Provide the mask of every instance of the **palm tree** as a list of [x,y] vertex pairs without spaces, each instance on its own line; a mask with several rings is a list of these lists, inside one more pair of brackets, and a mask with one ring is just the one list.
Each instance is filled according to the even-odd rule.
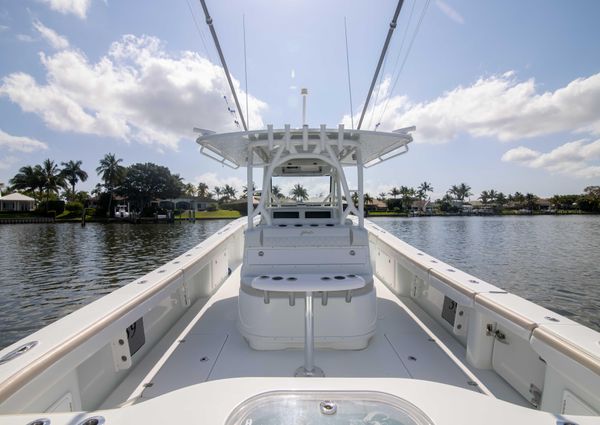
[[28,165],[20,168],[19,171],[9,182],[14,190],[30,191],[34,193],[38,189],[40,193],[40,200],[43,189],[43,184],[41,174],[41,166],[37,165],[34,167]]
[[225,185],[222,190],[223,190],[224,195],[229,199],[231,200],[235,200],[236,198],[237,190],[233,187],[228,184],[225,184]]
[[101,177],[105,187],[109,193],[109,201],[107,214],[109,217],[112,213],[111,208],[114,190],[122,181],[125,175],[125,168],[119,164],[124,160],[117,158],[115,154],[109,153],[100,160],[100,164],[96,169],[97,174]]
[[46,193],[46,210],[48,207],[48,202],[50,198],[50,193],[58,193],[59,189],[65,187],[66,183],[65,179],[60,168],[55,164],[55,162],[49,159],[45,159],[43,163],[41,169],[41,177],[44,189]]
[[387,194],[385,192],[381,192],[381,194],[380,192],[377,199],[380,201],[384,202],[386,199]]
[[433,192],[433,188],[431,184],[425,181],[426,182],[421,183],[417,190],[418,196],[420,200],[424,199],[427,195],[427,192]]
[[271,191],[272,195],[279,199],[283,198],[284,196],[279,185],[275,185],[273,187],[272,185]]
[[365,193],[363,197],[364,201],[364,204],[367,205],[371,204],[373,202],[373,198],[367,193]]
[[499,192],[496,194],[495,201],[497,206],[496,209],[499,213],[500,212],[503,210],[504,205],[506,205],[508,201],[506,197],[503,192]]
[[72,200],[75,200],[75,186],[78,181],[85,182],[88,177],[88,173],[81,169],[82,161],[80,160],[75,161],[71,160],[68,162],[62,162],[63,168],[62,172],[65,179],[71,186],[71,194]]
[[209,186],[203,182],[199,182],[197,186],[197,193],[198,197],[203,198],[208,198],[211,196],[209,190]]
[[489,202],[490,198],[490,194],[488,191],[484,190],[485,191],[482,191],[479,198],[485,206]]
[[497,200],[498,192],[497,192],[493,189],[492,188],[489,192],[489,197],[491,202],[495,202]]
[[537,196],[531,193],[527,193],[525,196],[525,201],[527,205],[527,207],[531,212],[537,205]]
[[415,194],[415,190],[406,186],[401,186],[399,190],[399,193],[402,197],[402,205],[403,209],[408,209],[409,204],[412,200]]
[[454,185],[449,189],[448,193],[454,196],[457,200],[462,201],[464,201],[464,199],[473,195],[471,191],[471,187],[465,183],[461,183],[460,185]]
[[197,186],[191,183],[188,183],[184,185],[183,190],[184,194],[187,196],[191,197],[195,197],[197,193]]
[[302,186],[302,185],[298,183],[296,184],[295,184],[290,192],[291,196],[298,202],[307,200],[309,198],[307,189]]
[[398,198],[396,197],[401,194],[401,192],[397,187],[393,187],[390,191],[389,193],[394,199]]
[[221,187],[217,186],[214,187],[213,191],[216,197],[217,202],[220,202],[221,198],[222,193],[223,195],[223,190]]

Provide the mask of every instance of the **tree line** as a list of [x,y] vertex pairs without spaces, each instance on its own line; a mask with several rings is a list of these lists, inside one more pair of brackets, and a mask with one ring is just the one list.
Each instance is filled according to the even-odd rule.
[[[227,184],[210,188],[204,181],[197,184],[185,183],[178,174],[174,174],[166,167],[151,163],[138,163],[127,166],[122,166],[123,160],[112,153],[108,153],[100,161],[95,170],[101,181],[90,194],[100,198],[106,213],[110,213],[116,196],[127,198],[130,203],[137,206],[140,210],[146,207],[155,199],[177,198],[181,196],[198,197],[220,203],[225,203],[247,198],[247,187],[243,187],[240,194],[234,186]],[[73,160],[61,163],[62,169],[54,160],[46,159],[42,164],[23,166],[11,180],[9,190],[26,192],[35,198],[47,210],[49,201],[63,199],[73,203],[85,204],[91,198],[89,193],[76,190],[77,183],[86,181],[90,175],[82,168],[82,160]],[[387,192],[381,192],[375,198],[368,193],[364,194],[364,205],[374,204],[375,199],[385,203],[388,211],[409,211],[414,201],[430,200],[429,195],[434,189],[431,183],[425,181],[415,188],[407,186],[394,186]],[[489,207],[499,212],[506,208],[526,208],[532,211],[538,207],[540,198],[532,193],[521,193],[507,194],[493,189],[482,191],[478,197],[484,207]],[[589,186],[584,189],[583,194],[555,195],[549,199],[553,207],[558,210],[579,210],[589,212],[600,212],[600,186]],[[465,182],[451,186],[442,198],[434,202],[435,207],[443,212],[457,212],[464,201],[474,195],[471,187]],[[309,190],[297,182],[286,195],[278,185],[272,186],[272,195],[279,199],[292,199],[298,201],[305,201],[309,199]],[[358,203],[358,194],[354,193],[352,199],[354,203]]]

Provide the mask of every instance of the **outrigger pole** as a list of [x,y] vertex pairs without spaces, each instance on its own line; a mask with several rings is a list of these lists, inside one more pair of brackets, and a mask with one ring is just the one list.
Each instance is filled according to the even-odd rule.
[[393,32],[396,27],[397,23],[397,19],[403,4],[403,0],[399,0],[392,20],[388,32],[376,69],[375,73],[373,77],[363,109],[358,125],[357,129],[360,130],[366,111],[367,111],[371,96],[379,74],[380,70],[388,48]]
[[206,19],[206,22],[210,29],[211,34],[226,76],[229,86],[234,98],[237,110],[239,113],[240,118],[244,131],[248,131],[247,125],[234,87],[232,81],[220,44],[215,30],[213,24],[212,18],[209,13],[205,0],[200,0]]

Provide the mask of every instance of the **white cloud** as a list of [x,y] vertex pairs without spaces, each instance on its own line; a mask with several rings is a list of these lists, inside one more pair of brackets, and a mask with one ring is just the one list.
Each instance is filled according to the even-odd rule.
[[544,153],[522,146],[507,151],[502,157],[502,161],[509,162],[514,162],[532,168],[540,168],[554,173],[558,173],[580,178],[596,178],[600,177],[600,139],[589,143],[584,140],[579,140],[566,143],[546,153]]
[[436,0],[436,6],[449,18],[455,22],[459,24],[464,24],[465,21],[463,17],[453,8],[448,4],[441,0]]
[[0,32],[7,31],[10,27],[6,25],[0,25]]
[[[415,103],[405,96],[391,96],[387,109],[385,109],[385,99],[375,106],[376,121],[384,111],[381,129],[391,130],[412,125],[418,126],[414,139],[418,142],[440,143],[449,141],[461,134],[468,134],[475,137],[494,137],[503,141],[527,138],[563,132],[571,132],[600,134],[600,73],[588,77],[574,80],[565,86],[554,91],[538,93],[534,79],[518,82],[513,71],[501,75],[481,78],[471,85],[458,87],[431,101]],[[350,116],[343,117],[343,122],[349,126]],[[381,84],[389,85],[389,78]]]
[[39,0],[41,1],[49,6],[51,9],[63,14],[73,14],[82,19],[85,19],[88,11],[91,4],[91,0]]
[[[167,53],[159,39],[153,37],[126,35],[120,41],[113,43],[107,55],[99,59],[98,63],[91,63],[83,53],[72,48],[51,55],[39,54],[46,71],[46,84],[40,84],[31,75],[24,73],[14,73],[4,77],[0,86],[0,95],[6,96],[25,111],[38,114],[51,129],[79,133],[106,136],[176,149],[179,141],[184,138],[193,137],[192,128],[197,127],[220,131],[236,129],[222,96],[230,93],[222,69],[196,53],[187,51],[174,55]],[[261,128],[263,124],[261,113],[267,105],[253,96],[249,96],[250,118],[254,128]],[[239,87],[239,82],[234,80],[239,93],[244,96]]]
[[28,43],[37,41],[32,36],[25,34],[17,34],[16,36],[17,40],[21,41],[22,42],[26,42]]
[[55,49],[65,49],[69,47],[69,43],[67,39],[51,29],[42,24],[39,20],[33,20],[33,26],[35,30],[39,32],[42,37]]
[[7,170],[12,168],[19,160],[16,156],[9,156],[1,157],[0,160],[0,170]]
[[36,150],[49,148],[47,144],[38,140],[26,137],[21,136],[17,136],[11,135],[5,132],[0,129],[0,147],[12,152],[16,151],[28,153]]
[[295,74],[296,76],[295,70],[296,69],[291,69],[291,79],[295,79]]
[[223,187],[226,183],[233,187],[238,191],[238,195],[241,195],[243,188],[246,184],[246,180],[242,180],[241,178],[234,176],[225,177],[219,176],[218,177],[216,173],[208,172],[198,176],[194,180],[195,184],[202,182],[208,185],[211,192],[213,191],[216,186]]

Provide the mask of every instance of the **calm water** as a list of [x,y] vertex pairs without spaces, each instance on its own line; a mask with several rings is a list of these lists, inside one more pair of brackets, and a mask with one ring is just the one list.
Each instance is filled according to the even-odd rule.
[[[58,224],[0,225],[0,347],[4,347],[109,292],[152,270],[194,246],[226,224],[226,219],[168,225],[88,224],[85,229],[76,224]],[[600,216],[544,217],[478,217],[378,218],[373,220],[379,225],[409,243],[443,260],[490,282],[600,331]]]
[[600,216],[515,216],[511,217],[444,217],[400,218],[379,218],[373,219],[378,225],[410,244],[442,260],[508,291],[516,294],[590,327],[600,331]]
[[193,247],[225,225],[229,220],[211,220],[189,223],[132,225],[128,224],[110,224],[88,223],[84,229],[78,224],[44,224],[0,225],[0,349],[19,339],[150,271]]

